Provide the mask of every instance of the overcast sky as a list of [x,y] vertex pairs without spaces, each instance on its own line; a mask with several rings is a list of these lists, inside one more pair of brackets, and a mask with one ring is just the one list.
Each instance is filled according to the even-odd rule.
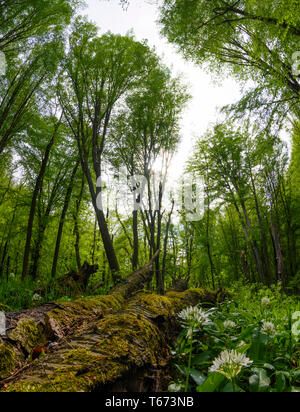
[[195,139],[206,131],[210,123],[214,123],[217,118],[217,110],[224,105],[232,103],[238,99],[240,95],[239,85],[231,79],[224,81],[218,86],[214,84],[210,76],[192,63],[186,61],[176,52],[176,48],[168,43],[166,39],[160,37],[159,26],[156,22],[158,17],[157,7],[148,3],[144,0],[131,0],[127,10],[123,10],[119,4],[119,0],[87,0],[88,7],[85,11],[89,18],[98,25],[100,30],[99,35],[109,31],[123,35],[132,30],[137,40],[147,39],[150,46],[154,46],[158,55],[162,57],[164,63],[171,68],[174,74],[182,74],[184,81],[189,87],[189,93],[193,96],[184,112],[181,126],[182,142],[173,160],[170,175],[174,179],[178,179],[182,173],[186,161],[190,156]]

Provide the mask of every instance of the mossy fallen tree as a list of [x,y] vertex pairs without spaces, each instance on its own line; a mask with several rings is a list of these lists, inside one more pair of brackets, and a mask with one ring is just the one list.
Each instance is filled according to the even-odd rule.
[[[63,392],[118,391],[126,390],[135,391],[158,391],[159,371],[166,366],[169,359],[168,345],[175,337],[177,332],[176,313],[184,307],[202,302],[214,304],[222,297],[216,292],[210,292],[199,289],[190,289],[184,292],[170,292],[163,296],[139,290],[152,274],[152,261],[147,266],[130,276],[126,282],[118,285],[106,296],[101,296],[90,299],[80,299],[74,302],[40,308],[41,311],[23,313],[7,336],[0,345],[0,383],[1,391],[23,392]],[[30,361],[30,355],[38,346],[45,346],[45,354],[34,361]]]

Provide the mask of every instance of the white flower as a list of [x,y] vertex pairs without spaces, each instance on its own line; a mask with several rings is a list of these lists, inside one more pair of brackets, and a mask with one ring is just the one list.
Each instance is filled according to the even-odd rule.
[[224,322],[223,325],[225,329],[233,329],[237,327],[236,323],[230,320],[228,320]]
[[207,324],[209,321],[210,314],[197,307],[189,307],[189,308],[182,310],[178,315],[179,319],[180,318],[190,325],[195,325],[197,324],[202,325]]
[[171,383],[168,388],[168,391],[171,392],[181,392],[183,390],[184,386],[181,384]]
[[212,366],[209,370],[212,372],[217,372],[225,376],[229,379],[235,378],[241,371],[243,367],[249,367],[253,362],[243,354],[239,353],[235,350],[230,350],[232,351],[225,350],[215,359]]
[[37,302],[42,300],[42,297],[38,294],[37,293],[33,295],[32,300],[33,301]]
[[276,331],[274,324],[271,322],[263,321],[263,323],[261,331],[264,334],[269,335],[273,335],[277,332]]
[[270,299],[266,297],[263,297],[261,300],[261,304],[265,306],[269,306],[271,303]]
[[190,327],[187,332],[187,339],[191,339],[193,335],[193,328]]

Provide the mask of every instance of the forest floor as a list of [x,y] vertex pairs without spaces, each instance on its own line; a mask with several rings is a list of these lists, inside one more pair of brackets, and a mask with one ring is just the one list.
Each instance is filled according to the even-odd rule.
[[[165,298],[151,293],[133,294],[124,306],[124,295],[93,296],[76,299],[62,297],[62,302],[40,304],[36,302],[34,308],[7,312],[7,329],[12,332],[8,341],[0,344],[2,374],[0,383],[2,390],[13,391],[111,391],[158,392],[162,391],[179,392],[296,392],[300,391],[300,297],[284,295],[280,286],[270,288],[253,285],[236,284],[229,292],[229,298],[219,300],[217,296],[194,288],[182,293],[169,292]],[[127,287],[126,283],[119,286],[123,292]],[[3,353],[3,343],[10,345]],[[33,325],[25,324],[28,319],[33,320]],[[26,328],[34,338],[23,332]],[[6,312],[6,302],[0,306]],[[41,333],[40,324],[47,333]]]

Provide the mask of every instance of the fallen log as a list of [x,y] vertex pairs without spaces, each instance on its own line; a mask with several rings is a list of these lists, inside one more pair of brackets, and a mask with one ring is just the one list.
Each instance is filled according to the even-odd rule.
[[[152,275],[152,261],[129,277],[127,281],[117,284],[109,295],[60,304],[53,304],[24,313],[19,317],[15,315],[15,324],[0,344],[0,391],[25,392],[79,392],[102,391],[157,391],[160,372],[166,365],[169,359],[168,344],[175,338],[177,331],[176,313],[187,305],[193,305],[203,302],[214,305],[220,297],[216,292],[210,292],[199,289],[190,289],[184,292],[168,292],[166,297],[143,291],[137,292]],[[32,362],[32,355],[36,349],[46,349],[39,352],[43,355]],[[162,381],[159,386],[164,386]]]
[[88,283],[90,278],[92,274],[96,273],[99,268],[99,265],[91,265],[87,262],[85,262],[78,271],[73,270],[66,274],[56,279],[51,280],[47,285],[44,285],[35,289],[35,293],[41,297],[45,297],[49,291],[54,289],[58,292],[63,292],[64,296],[75,298],[82,295],[86,292]]
[[[62,341],[72,334],[84,328],[92,321],[96,319],[100,319],[110,312],[120,310],[131,293],[143,287],[144,282],[151,278],[153,271],[153,262],[157,255],[156,253],[152,260],[146,265],[115,286],[107,296],[97,296],[90,298],[78,299],[72,302],[56,303],[52,303],[28,310],[6,313],[6,326],[7,332],[6,336],[0,336],[0,380],[6,378],[16,370],[22,368],[30,358],[37,347],[45,347]],[[91,271],[85,270],[81,273],[87,273]]]
[[171,292],[166,296],[142,292],[131,298],[123,308],[107,315],[101,319],[95,319],[83,328],[59,343],[44,356],[27,365],[26,369],[22,368],[20,372],[1,382],[1,391],[18,392],[80,392],[103,391],[157,391],[164,383],[159,381],[158,376],[169,360],[168,344],[173,340],[178,332],[175,314],[186,305],[194,305],[201,302],[215,304],[217,297],[216,293],[204,291],[200,289],[191,289],[182,293]]

